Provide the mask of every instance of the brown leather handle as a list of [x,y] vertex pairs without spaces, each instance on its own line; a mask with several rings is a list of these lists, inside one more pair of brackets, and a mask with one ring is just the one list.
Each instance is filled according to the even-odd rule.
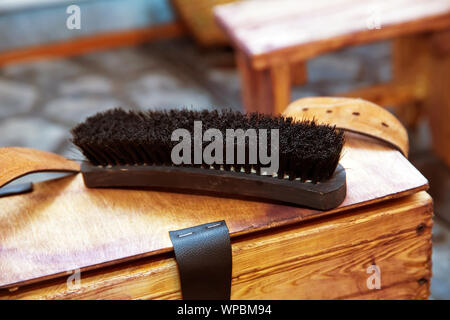
[[299,120],[303,119],[310,120],[315,119],[322,123],[334,124],[338,128],[362,134],[382,140],[390,144],[402,152],[405,157],[408,157],[409,148],[407,131],[396,117],[388,111],[381,107],[373,103],[360,99],[332,97],[315,97],[311,98],[303,98],[295,101],[289,105],[282,115],[286,116],[290,116]]
[[80,165],[76,162],[67,159],[59,155],[34,149],[17,147],[5,147],[0,149],[0,188],[12,181],[27,174],[39,172],[80,172]]
[[231,292],[232,266],[232,252],[229,231],[225,221],[223,220],[169,232],[170,238],[172,242],[179,272],[182,294],[184,300],[229,300]]

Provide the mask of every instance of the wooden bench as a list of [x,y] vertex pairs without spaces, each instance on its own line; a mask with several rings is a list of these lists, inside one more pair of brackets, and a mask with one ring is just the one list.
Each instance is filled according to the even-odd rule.
[[217,21],[228,36],[235,48],[238,66],[242,80],[242,94],[244,107],[248,111],[272,112],[281,113],[291,101],[291,83],[301,84],[307,81],[305,62],[319,55],[351,45],[356,45],[393,38],[393,79],[390,83],[378,85],[341,94],[347,97],[360,97],[381,105],[398,107],[399,116],[408,124],[416,124],[420,113],[426,113],[430,121],[435,151],[450,165],[450,128],[447,124],[450,120],[450,0],[406,0],[380,1],[329,0],[315,1],[256,1],[250,0],[215,7],[214,12]]

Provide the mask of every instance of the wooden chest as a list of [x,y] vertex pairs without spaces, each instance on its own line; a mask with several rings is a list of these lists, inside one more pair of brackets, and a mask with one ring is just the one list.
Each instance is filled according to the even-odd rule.
[[166,192],[125,190],[86,189],[80,174],[36,184],[33,193],[0,198],[0,299],[181,299],[178,271],[168,231],[225,219],[231,235],[233,261],[231,299],[426,299],[429,295],[429,286],[431,274],[431,254],[432,200],[425,191],[428,185],[426,180],[400,152],[379,141],[354,134],[347,134],[344,153],[341,163],[347,170],[347,197],[340,207],[326,212],[278,204]]

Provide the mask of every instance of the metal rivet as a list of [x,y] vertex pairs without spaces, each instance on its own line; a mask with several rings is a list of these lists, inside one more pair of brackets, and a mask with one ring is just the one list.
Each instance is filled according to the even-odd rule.
[[189,232],[189,233],[178,235],[179,238],[191,235],[193,234],[193,232]]
[[427,283],[429,281],[425,278],[421,278],[417,281],[419,285],[423,285]]
[[425,230],[426,227],[425,224],[422,223],[418,225],[416,229],[416,233],[419,235],[423,234]]
[[209,228],[213,228],[222,225],[219,223],[213,225],[207,226],[208,230]]

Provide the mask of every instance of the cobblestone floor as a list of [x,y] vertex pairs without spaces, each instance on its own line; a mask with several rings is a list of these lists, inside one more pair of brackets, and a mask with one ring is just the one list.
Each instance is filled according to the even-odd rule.
[[[203,51],[195,47],[189,40],[182,39],[153,43],[140,47],[119,49],[92,53],[68,59],[47,60],[9,66],[0,69],[0,146],[16,145],[36,148],[62,154],[73,159],[81,159],[79,152],[72,147],[69,141],[69,131],[72,126],[91,114],[117,106],[132,109],[188,107],[193,108],[232,108],[241,111],[240,92],[240,81],[234,66],[232,52],[228,50]],[[293,89],[293,99],[307,96],[330,95],[357,87],[388,80],[390,76],[390,43],[379,43],[345,50],[317,58],[308,63],[308,85]],[[434,231],[432,299],[450,299],[450,197],[450,170],[439,161],[430,150],[430,140],[427,125],[422,123],[416,131],[410,133],[411,145],[411,160],[431,182],[430,192],[434,199],[436,216]]]

